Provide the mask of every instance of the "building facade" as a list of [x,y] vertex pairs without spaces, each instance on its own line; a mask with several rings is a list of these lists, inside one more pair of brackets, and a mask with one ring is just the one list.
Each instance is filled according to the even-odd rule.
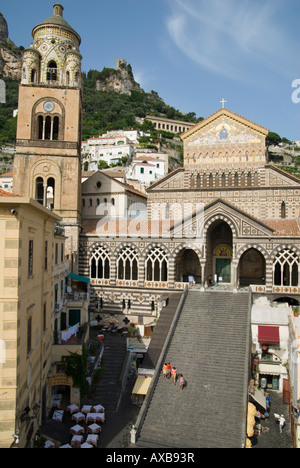
[[1,349],[0,372],[0,447],[9,449],[16,440],[20,441],[20,446],[25,447],[40,426],[43,415],[49,403],[47,399],[47,380],[51,365],[52,341],[53,279],[54,236],[55,224],[59,217],[32,199],[12,196],[8,193],[0,193],[1,263],[0,288],[1,292],[0,311],[0,345]]
[[[154,320],[160,295],[166,290],[182,290],[187,283],[195,283],[200,289],[217,285],[234,289],[251,286],[254,294],[269,295],[273,300],[286,297],[299,302],[300,286],[300,255],[299,205],[300,184],[298,179],[268,163],[265,141],[268,130],[226,109],[223,108],[190,129],[181,136],[184,144],[184,167],[177,169],[148,188],[147,215],[143,214],[140,219],[128,220],[127,225],[114,226],[113,219],[105,232],[97,230],[90,223],[80,240],[81,249],[80,260],[81,273],[91,277],[92,299],[96,303],[100,300],[104,310],[131,315],[136,324]],[[94,258],[98,265],[106,265],[105,271],[92,269]],[[120,263],[126,265],[125,272],[119,267]]]

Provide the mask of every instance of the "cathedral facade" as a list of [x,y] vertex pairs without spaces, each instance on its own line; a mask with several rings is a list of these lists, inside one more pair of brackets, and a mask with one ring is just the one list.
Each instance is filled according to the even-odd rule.
[[[185,131],[181,136],[184,147],[184,164],[149,187],[147,191],[147,198],[129,195],[121,213],[116,214],[115,196],[105,196],[106,203],[100,203],[94,215],[83,206],[81,175],[81,122],[82,106],[80,36],[63,18],[63,7],[56,2],[52,16],[33,28],[33,44],[23,52],[22,80],[19,93],[19,123],[17,133],[17,149],[14,164],[14,193],[33,198],[59,215],[66,234],[66,253],[71,260],[72,272],[91,278],[91,312],[96,315],[100,312],[128,317],[133,323],[150,324],[158,314],[161,297],[167,292],[182,291],[187,284],[200,290],[211,287],[238,289],[250,287],[255,294],[268,294],[272,298],[288,297],[291,302],[299,303],[300,287],[300,241],[299,210],[300,180],[268,163],[266,144],[267,129],[223,107],[213,114]],[[101,200],[104,185],[96,178],[90,199]]]
[[97,219],[85,229],[84,236],[80,236],[80,272],[91,277],[92,291],[92,309],[128,315],[133,322],[145,324],[152,321],[157,312],[160,299],[167,291],[180,291],[187,285],[197,288],[220,287],[234,290],[251,287],[254,294],[268,295],[273,301],[288,297],[289,303],[299,304],[300,284],[300,235],[299,210],[300,180],[268,163],[266,147],[267,129],[222,107],[215,113],[181,135],[184,146],[184,167],[177,169],[149,187],[147,191],[148,198],[144,210],[126,212],[124,219],[117,222],[109,215],[99,224]]

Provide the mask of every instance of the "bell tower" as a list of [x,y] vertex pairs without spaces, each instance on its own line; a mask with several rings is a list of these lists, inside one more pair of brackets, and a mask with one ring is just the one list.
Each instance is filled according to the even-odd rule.
[[81,39],[77,32],[63,19],[63,6],[56,2],[53,7],[53,15],[35,27],[32,32],[33,43],[23,51],[22,78],[19,88],[19,97],[16,154],[14,161],[14,175],[13,186],[14,193],[26,197],[30,197],[57,213],[62,219],[61,224],[66,232],[66,252],[72,260],[73,272],[77,271],[78,244],[81,221],[81,162],[80,158],[82,101],[81,76],[81,56],[79,50]]

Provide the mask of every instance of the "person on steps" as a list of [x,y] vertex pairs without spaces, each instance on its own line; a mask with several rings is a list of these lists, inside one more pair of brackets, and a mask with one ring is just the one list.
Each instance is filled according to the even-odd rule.
[[183,390],[183,389],[185,385],[185,380],[182,374],[180,374],[179,382],[181,390]]

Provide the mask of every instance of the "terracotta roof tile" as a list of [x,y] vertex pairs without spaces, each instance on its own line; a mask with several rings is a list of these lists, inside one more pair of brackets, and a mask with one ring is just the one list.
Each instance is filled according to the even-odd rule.
[[290,236],[300,236],[300,224],[298,220],[294,219],[268,219],[264,220],[264,222],[275,230],[274,235],[277,236],[285,235]]

